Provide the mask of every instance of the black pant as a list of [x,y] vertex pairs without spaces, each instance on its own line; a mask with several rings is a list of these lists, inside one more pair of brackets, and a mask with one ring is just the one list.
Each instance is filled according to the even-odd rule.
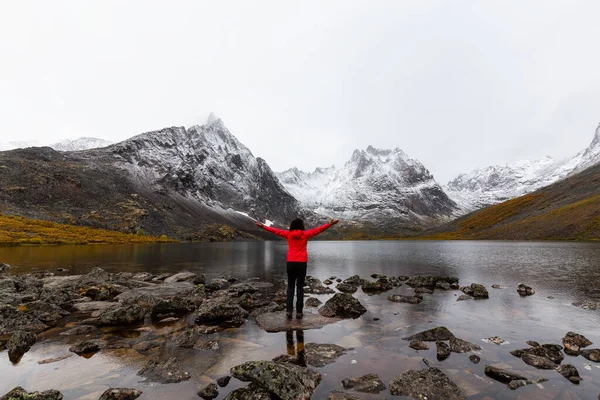
[[287,312],[292,314],[293,308],[294,289],[296,286],[297,292],[296,313],[302,313],[304,300],[304,288],[307,269],[307,262],[287,262],[288,287],[287,288]]

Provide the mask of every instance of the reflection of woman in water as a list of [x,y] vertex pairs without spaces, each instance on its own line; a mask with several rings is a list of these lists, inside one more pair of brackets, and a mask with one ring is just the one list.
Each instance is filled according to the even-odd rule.
[[296,330],[296,337],[297,343],[295,348],[294,343],[293,335],[294,331],[286,331],[287,352],[288,356],[292,357],[296,356],[296,363],[301,366],[306,367],[306,363],[304,345],[304,337],[303,330]]
[[289,230],[276,229],[265,225],[259,222],[256,224],[264,229],[277,235],[286,238],[288,242],[287,269],[288,280],[287,295],[287,318],[292,319],[294,291],[297,290],[296,315],[296,319],[301,319],[303,315],[303,310],[304,294],[303,290],[307,269],[308,254],[307,253],[307,243],[309,239],[323,232],[330,227],[338,223],[339,220],[332,219],[329,223],[313,229],[305,231],[304,223],[302,219],[296,218],[291,223]]

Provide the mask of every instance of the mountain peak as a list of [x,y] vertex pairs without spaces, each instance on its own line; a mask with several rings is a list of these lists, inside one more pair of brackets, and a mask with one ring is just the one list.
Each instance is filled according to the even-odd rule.
[[219,120],[220,118],[215,115],[215,114],[211,112],[208,117],[206,121],[206,125],[209,125]]

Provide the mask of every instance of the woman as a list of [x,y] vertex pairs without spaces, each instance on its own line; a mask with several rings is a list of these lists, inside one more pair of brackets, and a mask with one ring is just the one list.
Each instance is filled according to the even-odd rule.
[[294,286],[297,290],[296,315],[296,319],[302,319],[303,314],[304,296],[304,291],[303,291],[307,269],[308,254],[307,253],[307,243],[309,239],[323,232],[340,221],[333,219],[330,222],[317,228],[305,231],[303,220],[299,218],[292,220],[289,231],[270,227],[258,222],[256,225],[279,236],[286,238],[288,242],[287,267],[288,282],[287,293],[287,312],[286,314],[288,319],[292,319],[293,308]]

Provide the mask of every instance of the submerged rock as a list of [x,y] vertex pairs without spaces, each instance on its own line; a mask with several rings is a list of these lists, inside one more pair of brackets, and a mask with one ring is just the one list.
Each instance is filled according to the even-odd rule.
[[437,357],[438,361],[442,361],[448,358],[452,352],[450,347],[444,342],[440,341],[438,341],[437,343],[436,341]]
[[515,350],[510,352],[510,354],[516,357],[521,358],[526,354],[532,354],[540,357],[544,357],[557,364],[559,364],[563,361],[564,357],[562,353],[563,347],[558,345],[552,344],[544,344],[540,346],[536,346],[524,349]]
[[539,379],[535,381],[531,380],[514,380],[508,383],[508,388],[512,390],[517,390],[518,388],[533,384],[539,383],[548,381],[546,380],[548,379],[542,378]]
[[191,376],[188,372],[184,371],[176,358],[173,357],[165,362],[161,362],[154,360],[148,361],[144,367],[138,373],[138,375],[144,376],[147,381],[156,382],[165,384],[172,383],[176,383],[189,380]]
[[484,342],[488,343],[492,343],[497,345],[501,345],[505,343],[505,340],[502,338],[498,336],[494,336],[489,338],[483,339]]
[[466,294],[462,294],[464,295],[460,295],[457,299],[457,301],[464,301],[473,299],[474,298]]
[[334,391],[329,395],[328,400],[360,400],[359,398],[351,394],[344,392],[338,391]]
[[351,284],[345,283],[338,283],[340,284],[336,285],[336,289],[344,293],[351,293],[349,294],[355,293],[358,289],[358,287],[360,286]]
[[519,283],[518,286],[517,290],[520,296],[529,296],[535,294],[535,290],[529,286],[521,283]]
[[409,345],[410,348],[417,350],[429,350],[430,348],[429,346],[422,341],[420,340],[412,340]]
[[143,392],[135,389],[121,388],[113,388],[105,391],[98,400],[134,400],[141,396]]
[[[407,285],[413,287],[428,287],[433,289],[437,286],[438,282],[444,282],[448,284],[453,289],[458,289],[458,284],[459,280],[457,277],[439,276],[423,275],[425,276],[414,276],[409,278],[406,282]],[[400,280],[403,277],[399,277]]]
[[251,382],[284,400],[309,400],[322,378],[321,374],[313,370],[304,368],[291,364],[276,363],[271,361],[251,361],[234,367],[230,371],[231,375],[240,380],[246,382]]
[[72,336],[85,335],[98,332],[98,328],[94,326],[90,325],[80,325],[59,334],[62,336]]
[[337,293],[325,303],[325,305],[318,312],[323,316],[331,318],[350,318],[355,319],[363,315],[367,311],[359,301],[351,295],[346,293]]
[[0,400],[63,400],[63,394],[56,390],[49,390],[42,392],[33,392],[29,393],[21,387],[17,387],[12,390],[0,398]]
[[12,334],[7,344],[9,359],[12,363],[18,363],[24,354],[35,344],[36,340],[36,335],[31,332],[17,331]]
[[331,318],[323,316],[319,314],[304,314],[303,319],[287,319],[285,313],[286,312],[275,312],[262,314],[256,317],[256,322],[258,326],[268,332],[279,332],[297,330],[301,330],[318,329],[330,324],[338,322],[342,319],[338,318]]
[[398,295],[392,295],[387,297],[387,299],[392,302],[401,303],[418,304],[422,302],[423,301],[423,297],[419,295],[410,296]]
[[592,300],[583,300],[585,301],[581,301],[573,302],[572,305],[588,310],[596,310],[600,309],[600,303],[598,303]]
[[217,384],[213,382],[207,384],[202,386],[197,393],[198,396],[206,400],[212,400],[216,398],[219,394]]
[[578,334],[574,332],[568,332],[562,340],[564,346],[564,350],[566,354],[574,356],[579,356],[581,348],[583,348],[594,344],[585,337],[585,336]]
[[527,378],[521,375],[499,368],[488,365],[486,365],[484,371],[486,375],[502,383],[507,384],[514,380],[527,380]]
[[342,384],[343,388],[347,390],[352,389],[359,392],[374,394],[378,394],[382,391],[386,390],[386,387],[377,374],[368,374],[357,378],[347,379],[342,380]]
[[402,339],[407,340],[436,341],[445,341],[455,337],[453,333],[447,328],[443,326],[435,328],[420,332],[411,336]]
[[443,372],[436,368],[430,368],[423,370],[410,370],[400,375],[390,382],[390,391],[393,396],[405,396],[418,399],[425,399],[466,400],[466,396]]
[[577,384],[582,380],[577,369],[572,365],[570,364],[564,364],[566,365],[561,365],[556,371],[571,382]]
[[414,289],[414,293],[417,295],[422,294],[434,294],[434,289],[433,289],[426,287],[418,287]]
[[454,337],[449,340],[449,344],[452,352],[459,353],[463,353],[475,351],[482,350],[481,346],[471,343],[459,338]]
[[600,362],[600,349],[591,349],[587,350],[581,350],[581,355],[585,358],[591,361],[596,362]]
[[527,353],[522,355],[521,359],[527,364],[539,369],[555,369],[559,366],[549,359],[545,357],[540,356],[533,354],[529,354]]
[[346,353],[347,349],[334,344],[323,344],[307,343],[305,346],[305,355],[307,364],[315,367],[321,367],[335,362],[340,357]]

